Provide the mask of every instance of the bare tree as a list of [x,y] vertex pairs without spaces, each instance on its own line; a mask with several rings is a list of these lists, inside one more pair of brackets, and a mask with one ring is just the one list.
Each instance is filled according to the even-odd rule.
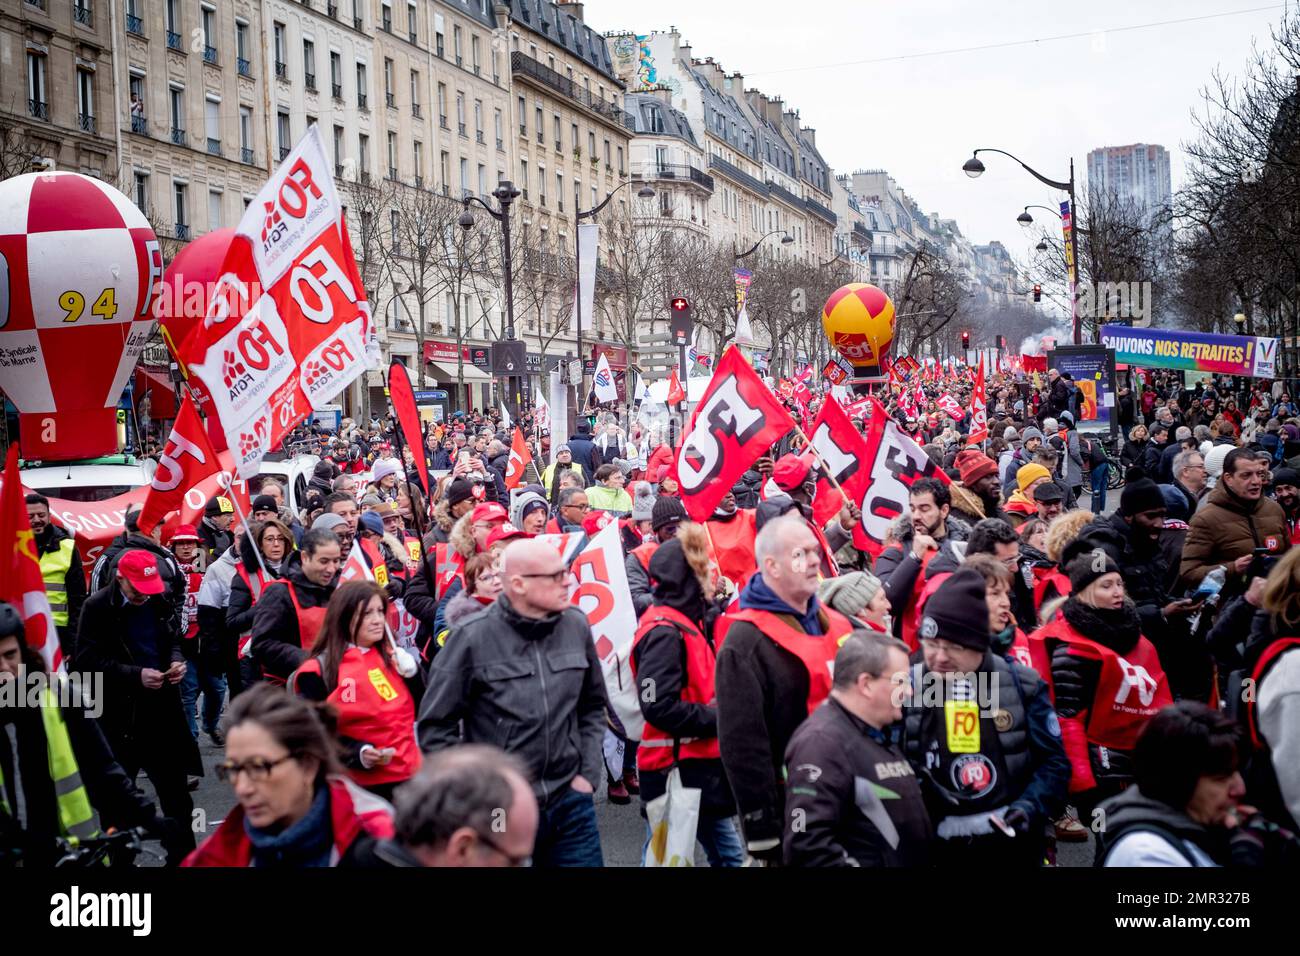
[[908,354],[914,354],[921,343],[933,338],[949,325],[968,297],[964,277],[942,251],[923,241],[918,249],[911,253],[903,264],[903,275],[894,298],[896,314],[904,318],[898,322],[896,336],[901,335],[900,343]]

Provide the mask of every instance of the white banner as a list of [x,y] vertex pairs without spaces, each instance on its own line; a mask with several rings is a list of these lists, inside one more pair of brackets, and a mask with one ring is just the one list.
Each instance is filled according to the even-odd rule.
[[578,292],[578,301],[577,330],[592,328],[592,311],[594,307],[594,296],[598,249],[599,227],[597,223],[582,223],[577,226],[580,266]]
[[549,408],[550,432],[550,448],[549,463],[554,461],[555,449],[568,442],[568,385],[562,385],[559,368],[550,372],[550,392],[551,398]]
[[617,402],[617,388],[614,382],[612,373],[606,355],[602,353],[598,360],[593,380],[594,393],[598,403]]

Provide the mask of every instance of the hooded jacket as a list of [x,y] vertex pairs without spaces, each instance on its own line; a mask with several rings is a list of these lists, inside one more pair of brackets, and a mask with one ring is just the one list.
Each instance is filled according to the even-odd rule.
[[154,554],[167,587],[163,596],[170,608],[172,627],[177,634],[183,633],[183,615],[187,584],[186,577],[181,572],[179,563],[171,552],[155,542],[151,537],[133,531],[125,531],[116,537],[96,562],[92,571],[88,593],[92,595],[115,582],[117,562],[123,552],[134,549],[146,550]]
[[70,657],[75,644],[75,634],[82,606],[87,595],[86,584],[86,576],[80,554],[76,549],[74,536],[65,529],[50,522],[42,534],[34,538],[38,555],[58,552],[63,540],[72,540],[74,544],[70,564],[64,578],[64,584],[68,617],[68,626],[63,630],[68,633],[60,635],[65,657]]
[[[641,699],[642,714],[651,726],[676,737],[704,739],[718,737],[716,704],[683,701],[681,695],[687,681],[686,654],[682,636],[676,627],[664,624],[650,629],[632,648],[637,684],[656,688],[651,700]],[[676,538],[657,549],[650,562],[653,604],[673,608],[698,625],[709,642],[717,612],[705,600],[700,579]],[[677,762],[684,786],[701,789],[701,813],[709,818],[728,817],[735,814],[735,806],[720,759],[684,758]],[[644,804],[664,794],[668,775],[665,771],[643,770],[640,775],[641,797]],[[708,554],[691,555],[696,565],[707,567]]]
[[549,516],[549,507],[545,498],[541,495],[533,491],[526,491],[516,496],[509,509],[511,523],[518,528],[523,528],[523,518],[525,509],[534,503],[540,503]]
[[[236,570],[231,576],[225,623],[228,632],[236,635],[246,632],[252,627],[254,618],[254,605],[251,592]],[[247,534],[240,538],[238,546],[240,563],[252,578],[260,569],[255,544]],[[279,579],[293,564],[301,564],[297,551],[288,551],[277,568],[267,562],[266,571],[274,578]]]
[[518,756],[528,766],[536,795],[543,806],[554,795],[564,793],[578,774],[596,786],[602,773],[606,699],[604,680],[586,615],[573,606],[541,619],[523,618],[503,594],[483,613],[465,621],[434,659],[417,719],[417,737],[422,751],[436,751],[462,743],[490,743]]
[[1106,867],[1149,867],[1218,866],[1228,858],[1226,838],[1194,821],[1183,812],[1160,801],[1148,798],[1135,786],[1099,805],[1105,816],[1106,826],[1098,835],[1099,844],[1095,857],[1095,865]]
[[[876,561],[874,574],[883,582],[885,592],[890,601],[895,636],[901,637],[904,613],[914,594],[921,589],[923,564],[912,556],[913,525],[909,517],[905,515],[897,519],[892,530],[892,536],[900,543],[883,551]],[[939,551],[925,566],[946,554],[946,560],[959,565],[964,556],[964,550],[958,554],[954,547],[969,540],[971,527],[967,522],[950,514],[945,520],[945,537],[939,541]]]

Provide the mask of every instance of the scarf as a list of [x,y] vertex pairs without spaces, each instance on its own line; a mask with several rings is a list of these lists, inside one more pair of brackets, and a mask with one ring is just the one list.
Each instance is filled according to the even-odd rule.
[[252,865],[256,867],[278,867],[299,868],[328,866],[333,846],[333,839],[328,786],[320,785],[317,790],[307,814],[301,819],[277,833],[255,827],[248,819],[244,819],[244,828],[252,846]]
[[1118,653],[1129,653],[1141,637],[1140,623],[1135,604],[1127,596],[1121,608],[1114,610],[1107,610],[1085,604],[1075,597],[1070,597],[1063,606],[1061,612],[1068,624],[1083,635]]

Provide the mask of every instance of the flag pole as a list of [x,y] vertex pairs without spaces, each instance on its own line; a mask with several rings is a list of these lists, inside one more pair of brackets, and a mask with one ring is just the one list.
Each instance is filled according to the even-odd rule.
[[825,476],[836,491],[840,493],[845,503],[853,504],[852,500],[836,479],[825,461],[801,426],[796,422],[794,426],[796,431],[803,439],[807,448],[811,451],[821,467]]
[[[396,414],[391,417],[394,428],[394,439],[398,446],[399,459],[402,463],[403,483],[405,484],[411,506],[412,515],[420,541],[420,563],[425,573],[430,590],[430,595],[437,596],[436,575],[429,565],[428,549],[425,544],[425,527],[423,519],[415,505],[410,475],[404,461],[404,452],[405,448],[400,421],[396,421]],[[427,490],[428,498],[427,504],[431,504],[433,492],[431,488]],[[425,451],[421,448],[420,453]]]

